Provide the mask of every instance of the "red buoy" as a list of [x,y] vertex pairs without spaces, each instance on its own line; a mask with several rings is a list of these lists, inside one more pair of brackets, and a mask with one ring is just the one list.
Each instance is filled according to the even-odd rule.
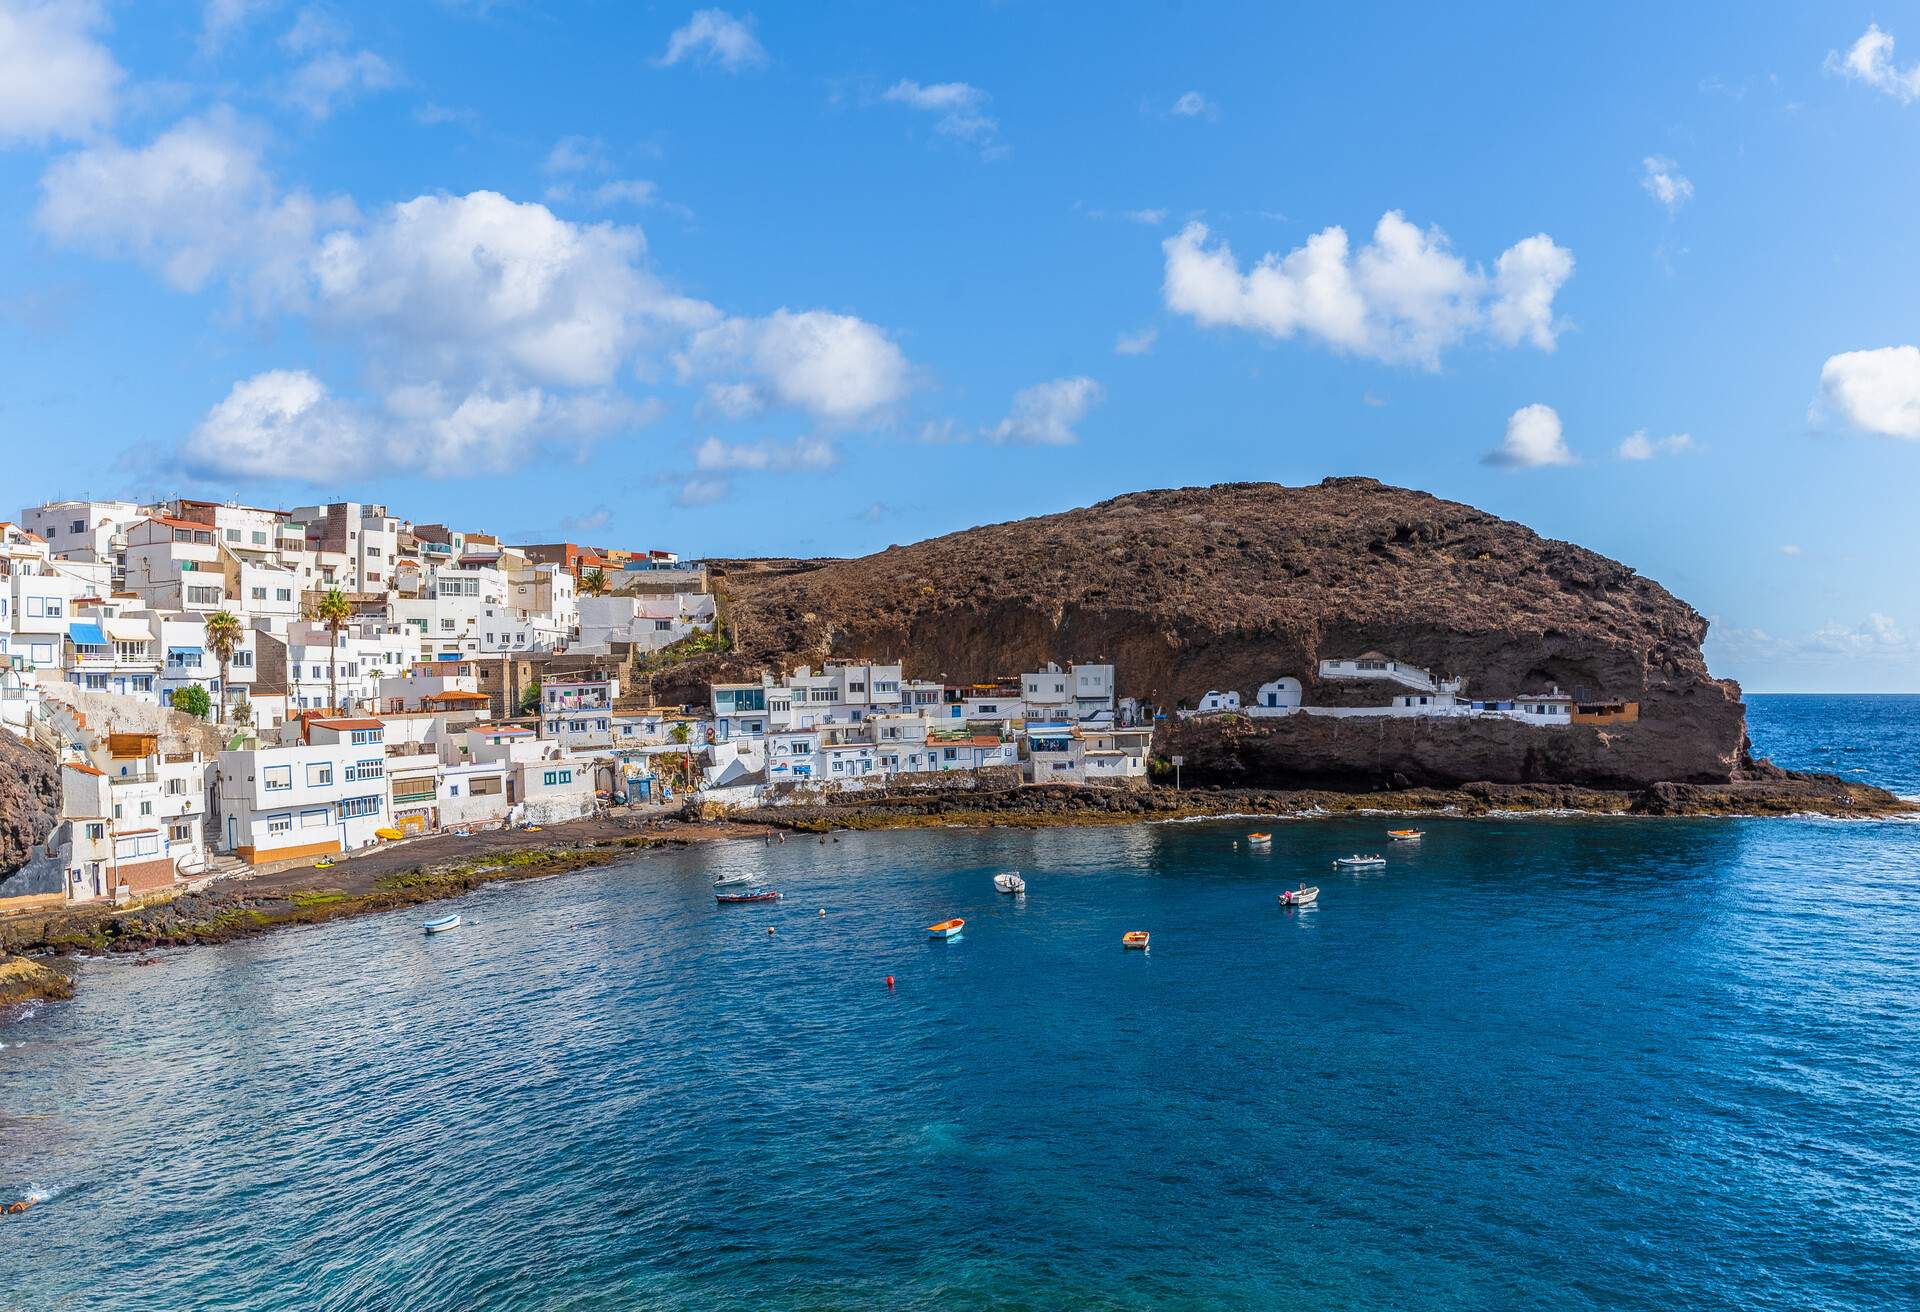
[[895,981],[893,976],[889,975],[886,980],[887,985],[890,989],[894,987]]

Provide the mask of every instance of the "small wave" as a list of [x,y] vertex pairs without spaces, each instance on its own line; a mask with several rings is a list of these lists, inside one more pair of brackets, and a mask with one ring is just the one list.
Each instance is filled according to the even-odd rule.
[[1282,813],[1232,812],[1183,817],[1171,817],[1146,821],[1152,825],[1171,825],[1253,820],[1270,821],[1303,820],[1324,818],[1331,814],[1322,808],[1315,807],[1300,811]]

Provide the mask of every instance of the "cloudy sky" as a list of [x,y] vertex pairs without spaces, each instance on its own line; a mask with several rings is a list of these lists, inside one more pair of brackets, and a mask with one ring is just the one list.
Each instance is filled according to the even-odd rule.
[[208,494],[279,504],[346,495],[505,533],[713,553],[847,554],[1152,486],[1361,473],[1470,502],[1628,561],[1714,618],[1713,667],[1758,689],[1920,689],[1920,235],[1920,6],[1629,6],[1604,13],[1382,4],[1367,16],[1202,4],[1075,8],[1014,3],[787,5],[756,10],[502,0],[370,6],[243,0],[143,5],[0,0],[0,512],[54,496]]

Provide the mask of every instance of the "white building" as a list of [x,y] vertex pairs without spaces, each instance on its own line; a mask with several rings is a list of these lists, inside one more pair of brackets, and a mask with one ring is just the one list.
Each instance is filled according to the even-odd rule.
[[1028,779],[1035,783],[1111,783],[1145,779],[1152,732],[1150,727],[1122,727],[1060,723],[1046,724],[1027,723]]
[[218,765],[219,846],[252,865],[353,850],[379,841],[377,831],[390,826],[384,726],[374,718],[309,719],[304,726],[310,740],[299,744],[220,753]]
[[579,628],[578,649],[590,654],[606,654],[615,645],[628,645],[641,652],[654,651],[712,627],[716,620],[716,598],[706,592],[679,592],[585,596],[578,598]]

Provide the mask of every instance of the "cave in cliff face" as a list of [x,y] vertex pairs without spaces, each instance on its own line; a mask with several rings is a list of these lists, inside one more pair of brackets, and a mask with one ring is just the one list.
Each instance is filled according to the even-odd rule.
[[1320,682],[1319,661],[1375,651],[1466,681],[1468,697],[1503,699],[1556,687],[1585,700],[1638,702],[1641,718],[1632,725],[1543,729],[1518,724],[1411,722],[1366,729],[1276,721],[1186,721],[1174,733],[1194,778],[1258,786],[1373,786],[1396,777],[1415,783],[1544,782],[1634,786],[1661,780],[1711,782],[1729,779],[1742,762],[1745,717],[1736,685],[1710,677],[1700,650],[1707,624],[1693,609],[1627,566],[1469,507],[1364,479],[1335,479],[1307,488],[1252,483],[1134,494],[1062,514],[978,528],[860,558],[756,570],[750,561],[723,570],[740,644],[727,670],[749,672],[838,657],[904,660],[910,676],[965,682],[1018,674],[1050,660],[1114,663],[1121,694],[1168,707],[1196,705],[1208,691],[1235,691],[1250,705],[1261,685],[1285,675],[1302,680],[1309,704],[1368,704],[1385,698]]

